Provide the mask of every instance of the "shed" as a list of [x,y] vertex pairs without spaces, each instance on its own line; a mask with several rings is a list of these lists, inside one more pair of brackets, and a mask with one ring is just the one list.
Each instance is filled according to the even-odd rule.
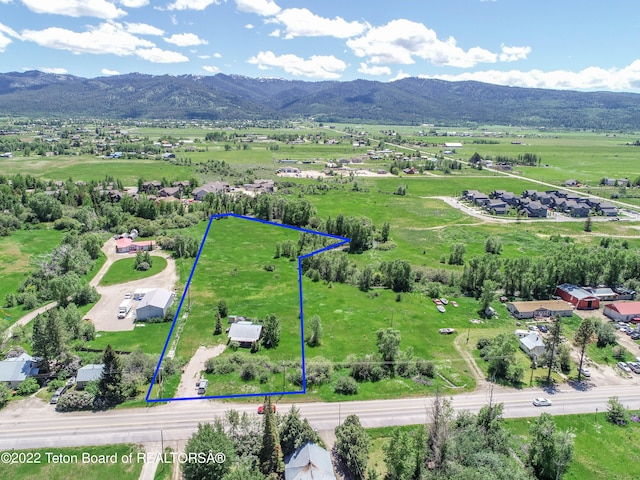
[[580,287],[570,284],[563,284],[556,287],[555,294],[576,307],[576,309],[585,310],[599,309],[599,299],[591,293]]
[[584,289],[591,293],[595,296],[601,301],[616,301],[619,295],[610,288],[606,287],[588,287]]
[[146,294],[140,302],[136,310],[136,321],[143,321],[152,318],[159,318],[164,316],[172,305],[175,296],[173,292],[160,288],[158,288]]
[[531,332],[528,336],[524,337],[519,340],[519,346],[525,353],[531,357],[544,355],[546,348],[542,339],[537,333]]
[[263,325],[255,324],[249,321],[239,321],[232,324],[229,330],[229,340],[239,342],[240,346],[250,348],[254,342],[257,342],[260,338],[262,334]]
[[640,317],[640,302],[636,301],[630,302],[616,302],[604,306],[603,314],[614,321],[621,321],[628,322],[635,318]]
[[336,480],[329,452],[314,443],[307,443],[295,452],[285,464],[285,480]]
[[104,364],[89,364],[85,366],[78,369],[76,379],[77,385],[76,389],[81,390],[85,388],[88,382],[100,379],[102,375],[104,367]]
[[4,383],[11,388],[18,388],[22,382],[28,378],[37,374],[38,372],[38,368],[34,367],[34,359],[26,353],[24,353],[18,356],[6,359],[0,362],[0,383]]

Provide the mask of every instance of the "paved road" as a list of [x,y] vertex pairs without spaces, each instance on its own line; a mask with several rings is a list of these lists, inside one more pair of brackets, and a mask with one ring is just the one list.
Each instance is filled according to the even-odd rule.
[[[60,414],[49,408],[42,408],[36,416],[33,408],[25,408],[12,404],[0,412],[0,450],[128,443],[176,442],[185,440],[196,430],[198,423],[211,421],[231,408],[255,414],[256,404],[236,404],[196,400],[174,402],[169,404],[142,409],[129,409],[95,413],[83,412]],[[538,389],[527,389],[520,391],[498,391],[493,394],[493,400],[504,404],[504,416],[508,418],[537,416],[542,410],[554,414],[590,413],[605,412],[607,399],[615,395],[629,408],[640,409],[640,385],[625,385],[579,391],[563,385],[559,391],[550,394]],[[301,414],[308,419],[312,426],[320,430],[331,430],[350,414],[357,414],[365,428],[424,423],[427,419],[430,406],[430,398],[346,402],[342,403],[298,403]],[[475,412],[488,403],[488,392],[484,391],[452,397],[455,410],[465,409]],[[534,407],[531,402],[534,397],[545,395],[553,400],[553,407]],[[284,412],[289,408],[288,404],[278,403],[279,411]],[[295,401],[295,396],[283,398],[287,403]]]

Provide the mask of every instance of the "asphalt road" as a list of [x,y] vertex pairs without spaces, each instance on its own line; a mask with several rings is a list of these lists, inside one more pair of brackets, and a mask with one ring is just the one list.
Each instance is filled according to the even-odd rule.
[[[55,412],[51,406],[24,407],[11,405],[0,411],[0,450],[128,443],[169,442],[186,440],[196,430],[198,423],[212,421],[230,408],[255,414],[258,402],[251,404],[235,404],[201,400],[173,402],[165,405],[136,409],[127,409],[104,412],[80,412],[63,414]],[[582,391],[563,385],[560,390],[552,393],[537,389],[528,389],[520,391],[495,391],[492,401],[504,404],[504,416],[508,418],[536,416],[543,411],[553,414],[565,414],[605,412],[607,400],[616,395],[627,408],[640,409],[640,386],[630,385],[595,387]],[[336,403],[297,403],[302,416],[306,417],[314,428],[321,430],[332,430],[350,414],[357,414],[365,427],[391,426],[423,423],[427,420],[431,402],[429,398],[346,402]],[[485,391],[452,397],[454,409],[476,412],[489,402],[489,394]],[[554,403],[549,407],[533,407],[532,398],[544,395]],[[277,402],[279,412],[284,413],[295,400],[295,396],[283,397],[283,403]]]

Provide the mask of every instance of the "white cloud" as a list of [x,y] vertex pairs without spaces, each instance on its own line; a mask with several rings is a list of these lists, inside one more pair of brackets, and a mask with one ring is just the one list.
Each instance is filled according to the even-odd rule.
[[111,54],[119,56],[127,56],[136,55],[146,60],[156,63],[172,63],[188,61],[188,57],[176,52],[161,50],[152,42],[135,36],[127,32],[120,23],[103,23],[96,27],[89,27],[87,31],[80,33],[57,27],[52,27],[42,30],[23,30],[22,35],[23,39],[34,42],[41,46],[59,50],[65,50],[77,54]]
[[531,51],[531,47],[513,47],[502,45],[502,52],[499,57],[501,62],[510,62],[519,60],[526,59],[528,55]]
[[254,13],[263,16],[271,16],[275,15],[281,11],[281,9],[274,1],[270,0],[236,0],[237,8],[241,11],[250,13]]
[[341,77],[341,73],[346,69],[346,64],[341,60],[333,56],[312,56],[307,60],[292,54],[288,54],[277,56],[271,51],[261,52],[257,55],[249,59],[248,63],[256,65],[262,70],[266,70],[272,67],[276,67],[283,68],[286,72],[296,76],[304,76],[309,78],[324,79],[336,79]]
[[220,69],[218,67],[214,66],[203,66],[203,70],[204,70],[210,73],[216,73],[220,72]]
[[146,24],[142,23],[131,23],[125,22],[127,32],[134,34],[147,35],[155,35],[159,36],[165,33],[163,30],[151,25]]
[[360,67],[358,70],[358,72],[369,75],[373,75],[377,76],[382,75],[391,75],[391,68],[384,66],[370,66],[365,63],[360,63]]
[[65,69],[60,67],[40,67],[39,70],[45,73],[58,74],[63,75],[61,74],[66,74],[69,72]]
[[253,29],[254,27],[254,25],[249,23],[250,24],[246,24],[245,27],[247,29]]
[[212,57],[209,55],[198,55],[197,58],[202,59],[209,59]]
[[168,43],[170,43],[182,47],[191,46],[204,45],[208,43],[205,39],[200,39],[197,35],[190,33],[186,33],[182,34],[174,34],[170,37],[163,39]]
[[471,67],[479,63],[495,63],[498,55],[480,47],[474,47],[466,51],[458,47],[454,38],[450,37],[445,41],[438,39],[435,31],[428,28],[423,24],[404,19],[394,20],[383,26],[372,28],[364,35],[358,38],[346,40],[347,45],[359,57],[368,57],[368,62],[376,64],[415,64],[414,56],[423,59],[440,66]]
[[0,0],[0,3],[2,3],[6,4],[11,3],[12,0]]
[[120,73],[120,72],[116,70],[112,70],[105,68],[104,67],[101,71],[102,74],[108,76],[115,75],[119,75]]
[[126,56],[134,54],[137,48],[155,47],[155,44],[147,40],[139,38],[129,33],[119,23],[103,23],[96,27],[91,27],[86,31],[81,33],[57,27],[52,27],[41,30],[23,30],[22,35],[25,40],[34,42],[41,46],[61,50],[66,50],[77,54],[81,53],[98,54],[113,54],[119,56]]
[[219,53],[217,52],[213,54],[213,57],[216,58],[222,58],[222,55]]
[[400,70],[396,76],[390,80],[392,82],[406,78],[410,78],[411,76],[411,75]]
[[130,8],[139,8],[145,6],[149,4],[149,0],[119,0],[119,3],[124,6]]
[[269,34],[269,36],[274,37],[280,37],[281,33],[280,29],[277,29],[275,30]]
[[156,47],[148,49],[140,49],[136,50],[135,54],[144,59],[153,63],[176,63],[185,62],[189,60],[186,56],[180,53],[176,52],[163,50]]
[[202,10],[206,9],[210,5],[214,4],[218,5],[220,2],[220,0],[176,0],[168,6],[168,10]]
[[277,21],[285,25],[285,38],[290,39],[295,37],[308,36],[329,36],[339,38],[349,38],[363,33],[369,25],[355,21],[348,22],[340,17],[336,17],[333,19],[324,18],[316,15],[305,8],[292,8],[281,11],[276,17]]
[[587,90],[634,91],[640,90],[640,60],[636,60],[629,65],[623,68],[604,69],[599,67],[589,67],[577,72],[559,70],[544,72],[540,70],[520,71],[516,70],[504,71],[491,70],[487,71],[469,72],[456,75],[421,75],[420,78],[434,78],[451,81],[460,81],[471,80],[495,84],[528,88]]
[[25,6],[35,13],[54,14],[64,15],[72,17],[95,17],[103,19],[114,19],[128,14],[125,11],[116,7],[115,5],[105,0],[22,0]]
[[16,38],[17,39],[21,39],[20,35],[11,28],[1,23],[0,24],[0,53],[4,52],[6,48],[12,41],[10,37]]

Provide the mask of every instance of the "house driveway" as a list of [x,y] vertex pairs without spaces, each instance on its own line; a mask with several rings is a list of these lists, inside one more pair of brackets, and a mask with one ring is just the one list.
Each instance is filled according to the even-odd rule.
[[218,356],[225,350],[226,345],[222,344],[211,348],[200,346],[195,353],[186,366],[176,393],[174,398],[188,398],[197,396],[197,391],[196,382],[201,378],[201,373],[204,369],[205,362],[210,358]]

